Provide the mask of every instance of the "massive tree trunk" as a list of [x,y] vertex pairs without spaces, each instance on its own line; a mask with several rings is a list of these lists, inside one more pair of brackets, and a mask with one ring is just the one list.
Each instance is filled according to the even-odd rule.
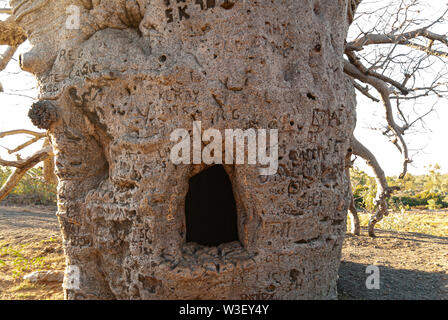
[[[40,79],[42,104],[57,109],[58,116],[49,129],[56,159],[56,170],[59,180],[58,215],[62,230],[68,266],[65,283],[66,299],[103,298],[132,299],[254,299],[336,298],[336,283],[350,197],[345,161],[355,123],[353,87],[344,74],[343,53],[349,17],[347,0],[302,0],[266,1],[191,0],[181,1],[151,0],[75,1],[13,0],[15,20],[27,33],[34,48],[20,59],[22,68],[35,74]],[[208,165],[174,165],[170,160],[170,133],[177,128],[192,130],[193,120],[202,121],[202,129],[279,129],[279,171],[273,176],[260,176],[259,165],[223,165],[231,181],[236,205],[238,240],[209,248],[188,241],[185,203],[190,179]],[[66,29],[67,7],[74,4],[80,7],[80,30]]]

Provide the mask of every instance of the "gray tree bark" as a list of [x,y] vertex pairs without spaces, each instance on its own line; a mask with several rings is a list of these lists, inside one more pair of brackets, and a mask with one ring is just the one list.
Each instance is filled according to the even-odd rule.
[[[22,68],[37,75],[41,86],[40,100],[57,110],[58,118],[49,125],[59,183],[58,211],[69,268],[65,280],[65,294],[67,299],[254,299],[337,298],[336,284],[348,209],[351,199],[345,161],[355,123],[353,86],[344,73],[343,56],[347,29],[354,9],[352,1],[320,0],[251,1],[205,0],[183,2],[156,0],[71,1],[13,0],[15,22],[26,31],[34,48],[20,59]],[[178,127],[192,130],[192,120],[202,121],[202,129],[279,129],[279,172],[271,177],[259,176],[259,165],[224,165],[232,184],[237,207],[239,242],[206,247],[186,242],[185,202],[189,179],[206,165],[174,165],[169,158],[171,132]],[[68,5],[78,5],[80,14],[80,29],[66,29]]]

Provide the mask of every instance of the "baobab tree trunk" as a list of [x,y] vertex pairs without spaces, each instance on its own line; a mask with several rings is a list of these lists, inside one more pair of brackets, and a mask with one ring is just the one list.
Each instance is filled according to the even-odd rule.
[[[343,55],[347,28],[354,9],[348,1],[321,0],[251,1],[206,0],[168,1],[163,0],[61,1],[11,0],[16,20],[29,36],[33,49],[21,58],[22,68],[37,75],[41,84],[43,105],[57,111],[58,117],[49,127],[59,182],[58,215],[62,230],[68,266],[65,282],[65,296],[70,299],[161,299],[269,299],[336,298],[336,283],[350,197],[345,161],[355,123],[353,85],[344,74]],[[170,135],[177,127],[193,131],[193,121],[202,121],[202,129],[278,129],[279,169],[274,176],[260,176],[260,164],[224,164],[236,205],[238,235],[234,242],[209,247],[189,241],[185,203],[189,188],[189,179],[209,165],[173,164],[170,160]],[[66,15],[68,5],[78,5],[80,29],[66,29],[67,18],[76,25],[76,17]],[[217,188],[218,183],[211,183],[207,189]],[[218,208],[207,213],[213,217]]]

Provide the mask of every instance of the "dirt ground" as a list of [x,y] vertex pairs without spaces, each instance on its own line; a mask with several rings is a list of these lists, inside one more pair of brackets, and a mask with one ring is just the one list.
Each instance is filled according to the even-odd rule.
[[0,300],[10,300],[63,299],[61,283],[45,284],[33,284],[27,281],[23,280],[23,276],[36,270],[64,270],[65,264],[58,222],[55,215],[56,207],[6,207],[0,206]]
[[[448,212],[421,213],[413,212],[406,217],[410,219],[415,215],[419,220],[405,220],[407,229],[412,221],[419,221],[417,225],[427,224],[431,234],[418,233],[409,231],[377,230],[377,238],[369,238],[365,229],[362,230],[362,235],[357,237],[347,234],[343,249],[338,285],[339,299],[359,300],[370,299],[448,299],[448,236],[445,229],[448,222]],[[65,266],[60,234],[54,208],[50,207],[0,207],[0,300],[32,299],[63,299],[61,284],[33,284],[23,280],[23,275],[38,270],[63,270]],[[378,266],[380,271],[380,289],[367,290],[366,285],[366,268],[370,265]]]
[[[345,240],[342,255],[342,260],[339,272],[339,280],[338,285],[339,299],[354,300],[393,300],[397,299],[414,300],[438,299],[448,300],[448,237],[435,236],[416,233],[376,230],[377,238],[371,238],[367,236],[367,230],[363,229],[361,237],[348,234]],[[368,275],[365,270],[370,264],[379,267],[380,279],[380,288],[368,290],[365,285]]]

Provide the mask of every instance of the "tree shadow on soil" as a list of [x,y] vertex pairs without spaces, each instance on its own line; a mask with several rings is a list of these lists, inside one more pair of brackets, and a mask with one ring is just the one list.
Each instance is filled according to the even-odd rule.
[[370,273],[366,273],[367,265],[342,260],[339,271],[338,290],[339,300],[417,300],[448,299],[446,292],[443,296],[442,288],[444,284],[444,276],[447,276],[442,273],[433,273],[414,270],[395,269],[384,266],[378,266],[380,271],[380,289],[372,289],[370,290],[366,288],[366,280]]
[[39,212],[20,210],[15,208],[11,209],[4,207],[0,207],[0,229],[5,228],[26,228],[37,229],[58,230],[58,223],[57,218],[54,212],[51,213],[47,212]]
[[[396,239],[408,241],[419,242],[428,242],[438,244],[443,244],[448,245],[448,237],[438,236],[420,233],[414,232],[405,232],[401,231],[399,232],[392,230],[375,230],[378,239],[390,237],[392,235]],[[418,237],[419,239],[415,239]]]

